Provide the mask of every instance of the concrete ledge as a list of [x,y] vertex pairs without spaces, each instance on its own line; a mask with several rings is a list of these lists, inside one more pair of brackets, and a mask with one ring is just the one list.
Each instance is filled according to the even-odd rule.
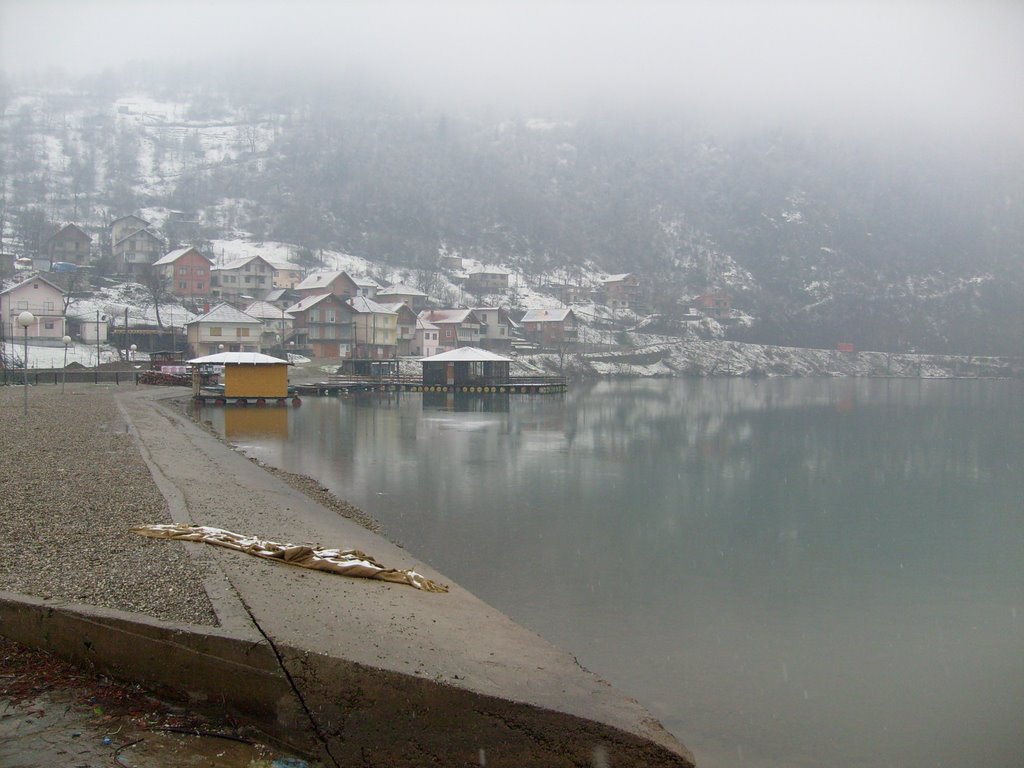
[[205,704],[220,706],[241,722],[249,724],[301,752],[308,754],[320,752],[319,743],[311,732],[310,722],[269,644],[234,637],[215,627],[207,628],[164,622],[110,609],[45,601],[9,592],[0,592],[0,635],[31,647],[47,651],[78,665],[91,668],[121,680],[139,683],[156,691],[186,698],[201,707]]
[[[514,768],[567,768],[571,766],[632,766],[636,768],[693,768],[693,756],[670,737],[654,720],[646,724],[651,731],[643,737],[602,723],[542,707],[480,694],[427,678],[371,668],[345,660],[279,648],[285,666],[303,694],[304,701],[332,760],[339,766],[359,765],[368,768],[417,768],[427,765]],[[662,745],[653,737],[659,731],[667,737]]]
[[378,669],[336,657],[234,637],[224,630],[150,620],[113,610],[48,602],[0,591],[0,635],[121,679],[191,699],[200,705],[216,705],[295,750],[339,766],[356,764],[370,768],[401,768],[426,765],[548,766],[557,767],[601,765],[667,767],[693,767],[693,758],[653,721],[645,724],[649,731],[646,737],[573,715],[470,691],[427,678]]

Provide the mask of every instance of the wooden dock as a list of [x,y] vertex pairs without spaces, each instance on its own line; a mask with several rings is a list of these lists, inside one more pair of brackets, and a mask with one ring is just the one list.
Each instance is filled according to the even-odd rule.
[[365,392],[447,392],[493,394],[543,394],[562,393],[567,390],[567,381],[565,377],[550,376],[536,377],[511,377],[508,381],[492,384],[424,385],[420,377],[403,376],[375,377],[338,374],[330,376],[325,381],[307,384],[293,385],[298,395],[337,396]]

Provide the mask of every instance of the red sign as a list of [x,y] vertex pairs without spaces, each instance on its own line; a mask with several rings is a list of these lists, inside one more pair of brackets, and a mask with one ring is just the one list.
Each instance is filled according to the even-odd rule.
[[852,353],[856,350],[852,343],[839,343],[837,346],[837,351],[845,353]]

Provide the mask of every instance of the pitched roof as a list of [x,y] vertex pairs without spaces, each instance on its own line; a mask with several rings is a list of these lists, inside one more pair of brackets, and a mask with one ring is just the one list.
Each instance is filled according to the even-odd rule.
[[293,319],[287,312],[283,312],[280,308],[266,301],[254,301],[245,308],[244,312],[252,317],[264,320],[270,320]]
[[221,303],[216,306],[206,313],[187,323],[189,325],[200,322],[207,323],[217,322],[235,324],[261,324],[261,321],[247,314],[227,303]]
[[417,318],[416,325],[416,330],[438,330],[438,326],[437,326],[430,322],[421,318]]
[[365,297],[359,296],[349,299],[347,303],[358,313],[391,314],[395,314],[395,311],[388,308],[383,305]]
[[511,271],[502,267],[478,265],[467,270],[467,274],[483,274],[510,275]]
[[213,269],[217,271],[230,271],[240,269],[254,260],[259,259],[272,268],[272,264],[266,259],[258,254],[240,258],[214,268]]
[[66,293],[62,288],[40,274],[36,274],[17,283],[1,291],[0,294],[4,294],[12,292],[22,286],[34,281],[39,280],[44,282],[60,292],[62,294]]
[[55,233],[48,238],[47,241],[52,240],[66,233],[88,239],[91,243],[92,237],[85,232],[74,223],[67,223]]
[[185,361],[190,364],[245,364],[260,365],[277,364],[292,365],[289,361],[284,360],[260,353],[252,352],[223,352],[215,354],[192,359]]
[[377,293],[378,297],[393,295],[418,296],[424,297],[428,295],[403,283],[397,283],[382,289]]
[[340,302],[340,298],[331,293],[323,293],[304,297],[286,309],[286,313],[292,314],[306,311],[322,301],[331,297]]
[[343,274],[351,280],[353,279],[344,271],[331,271],[329,272],[317,272],[308,276],[295,286],[295,290],[299,291],[317,288],[323,288],[329,286]]
[[357,285],[363,287],[373,287],[378,289],[382,287],[378,282],[371,277],[366,276],[352,278]]
[[560,322],[565,320],[573,311],[568,308],[545,308],[541,309],[531,309],[526,312],[520,322],[523,323],[532,322],[536,323],[541,322]]
[[149,229],[141,228],[133,231],[113,244],[116,246],[139,234],[143,234],[156,241],[163,243],[163,240]]
[[438,354],[430,357],[420,358],[419,362],[450,362],[465,361],[469,362],[496,361],[511,362],[511,359],[494,353],[489,351],[474,347],[461,347],[456,349]]
[[203,258],[210,262],[210,260],[201,253],[198,249],[192,246],[171,251],[153,263],[153,266],[161,266],[173,263],[190,251],[194,251]]
[[150,222],[138,216],[133,214],[129,214],[112,220],[108,226],[112,227],[116,223],[130,219],[134,219],[148,226],[150,225]]

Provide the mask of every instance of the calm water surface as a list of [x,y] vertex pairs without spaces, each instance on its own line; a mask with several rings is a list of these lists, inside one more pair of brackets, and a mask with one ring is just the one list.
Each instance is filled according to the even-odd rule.
[[465,399],[413,394],[343,399],[307,399],[299,409],[208,409],[202,414],[234,442],[270,464],[309,475],[378,518],[392,538],[512,617],[575,654],[583,664],[638,699],[695,752],[700,766],[976,766],[1018,768],[1024,764],[1024,385],[1006,381],[726,380],[603,383],[558,396]]

